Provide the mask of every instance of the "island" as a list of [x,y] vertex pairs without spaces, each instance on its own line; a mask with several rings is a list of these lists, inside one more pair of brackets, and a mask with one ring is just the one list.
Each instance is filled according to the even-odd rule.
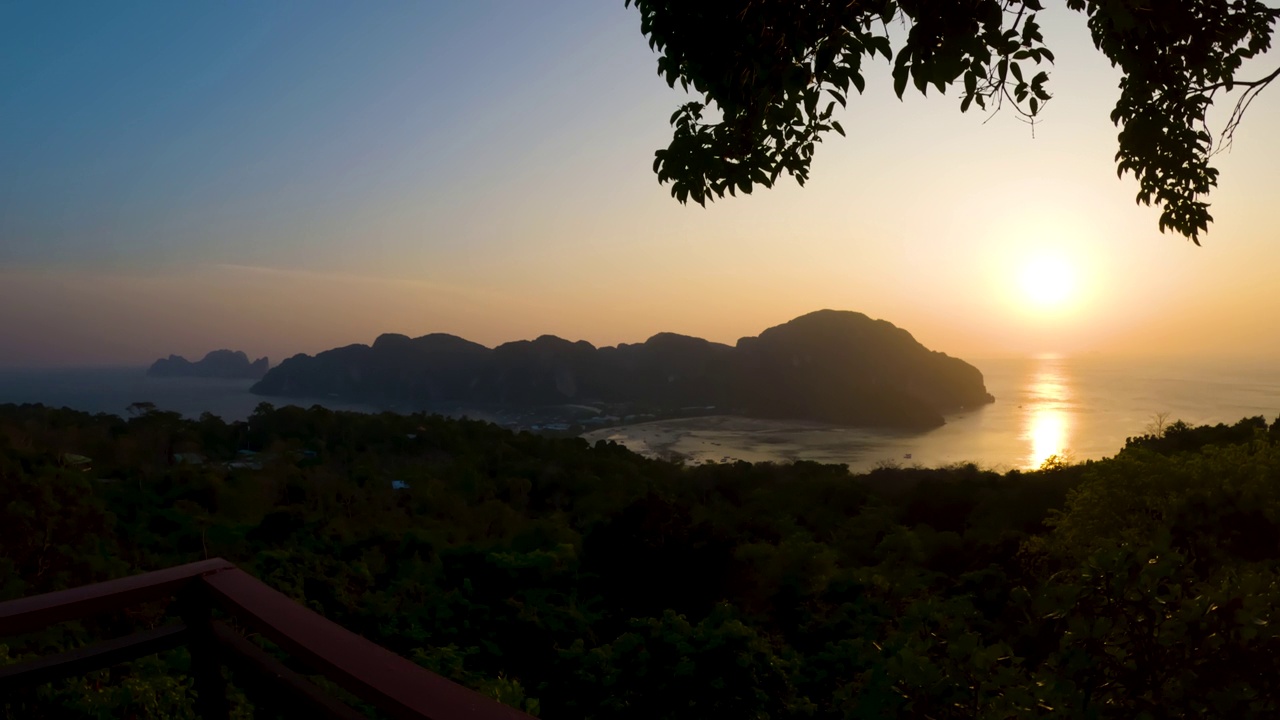
[[268,357],[263,357],[251,362],[245,352],[223,349],[210,352],[202,359],[193,363],[181,356],[174,355],[156,360],[147,371],[147,375],[153,377],[188,377],[230,379],[262,379],[268,372],[270,367]]
[[641,343],[598,348],[585,341],[575,342],[549,335],[490,348],[452,335],[432,334],[416,338],[395,334],[382,335],[371,345],[356,344],[319,353],[288,358],[266,374],[250,391],[264,396],[330,398],[409,410],[469,409],[472,417],[547,417],[546,408],[573,408],[592,417],[592,424],[663,417],[722,414],[816,421],[849,426],[926,429],[944,424],[944,414],[993,402],[979,370],[962,360],[926,348],[900,327],[856,312],[820,310],[740,340],[733,346],[673,333],[660,333]]

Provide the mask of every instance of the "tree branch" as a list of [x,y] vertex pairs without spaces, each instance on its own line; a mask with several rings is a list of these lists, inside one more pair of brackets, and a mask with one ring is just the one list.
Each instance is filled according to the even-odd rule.
[[1268,75],[1256,81],[1235,83],[1246,88],[1233,109],[1213,151],[1212,156],[1230,149],[1233,145],[1235,133],[1252,103],[1270,83],[1280,78],[1280,66]]
[[1224,81],[1197,88],[1192,88],[1193,92],[1212,92],[1221,89],[1231,90],[1237,87],[1241,87],[1249,89],[1261,89],[1280,77],[1280,66],[1268,75],[1254,81],[1242,81],[1234,80]]

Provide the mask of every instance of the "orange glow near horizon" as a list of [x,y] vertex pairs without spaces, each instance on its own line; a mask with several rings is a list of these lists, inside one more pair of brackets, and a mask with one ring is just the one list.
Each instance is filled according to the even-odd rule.
[[[212,67],[220,95],[195,94],[210,112],[156,95],[135,67],[163,73],[176,47],[151,12],[135,7],[119,38],[32,8],[32,16],[50,42],[26,46],[34,64],[58,69],[58,83],[19,73],[12,106],[46,119],[0,138],[0,151],[18,182],[0,216],[0,366],[143,365],[172,353],[191,356],[226,347],[278,359],[372,340],[382,333],[452,333],[490,346],[550,334],[599,346],[642,342],[656,332],[675,332],[730,344],[817,309],[852,310],[895,324],[928,348],[970,361],[1044,353],[1280,357],[1280,297],[1273,278],[1280,256],[1270,202],[1280,190],[1273,162],[1280,152],[1280,92],[1260,95],[1237,139],[1238,152],[1215,157],[1224,182],[1212,195],[1215,220],[1202,248],[1158,230],[1159,208],[1134,206],[1135,179],[1116,176],[1112,96],[1119,74],[1095,48],[1087,24],[1065,9],[1045,13],[1046,40],[1061,60],[1050,83],[1056,101],[1034,133],[1011,113],[961,115],[939,98],[869,92],[840,116],[852,137],[823,143],[805,186],[783,178],[771,189],[686,207],[652,172],[653,153],[671,142],[670,113],[685,99],[654,74],[653,55],[623,4],[557,4],[553,7],[421,4],[396,12],[348,9],[371,33],[341,77],[298,85],[291,69],[304,59],[331,60],[332,44],[319,25],[251,63],[229,62],[298,8],[241,5],[186,57],[195,77]],[[481,41],[493,47],[471,77],[421,71]],[[92,40],[108,62],[83,64],[74,58]],[[608,88],[573,114],[583,88]]]

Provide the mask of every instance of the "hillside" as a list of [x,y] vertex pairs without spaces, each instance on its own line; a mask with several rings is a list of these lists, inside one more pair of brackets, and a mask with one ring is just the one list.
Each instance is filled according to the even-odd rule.
[[[427,416],[261,407],[246,423],[152,411],[126,419],[32,406],[0,406],[0,602],[214,557],[226,558],[299,603],[424,667],[543,718],[839,720],[843,718],[1275,718],[1280,711],[1280,474],[1280,426],[1258,418],[1209,429],[1175,423],[1160,435],[1133,438],[1110,460],[1001,474],[968,465],[937,469],[887,467],[859,476],[833,465],[728,463],[692,467],[641,458],[616,445],[506,431],[489,424]],[[0,717],[47,720],[195,718],[189,655],[180,648],[97,672],[0,692]],[[2,639],[0,667],[174,622],[178,608],[154,605]],[[255,697],[233,688],[231,717],[253,718]]]
[[573,404],[660,414],[681,411],[811,420],[847,425],[925,428],[942,425],[944,413],[993,401],[978,370],[964,361],[927,349],[903,329],[856,312],[822,310],[727,345],[670,333],[657,334],[643,343],[600,348],[583,341],[573,342],[549,335],[490,348],[451,335],[433,334],[416,338],[383,334],[371,345],[352,345],[312,355],[296,355],[271,370],[252,390],[259,395],[286,397],[330,397],[357,402],[410,404],[426,409],[448,404],[487,407],[528,407]]

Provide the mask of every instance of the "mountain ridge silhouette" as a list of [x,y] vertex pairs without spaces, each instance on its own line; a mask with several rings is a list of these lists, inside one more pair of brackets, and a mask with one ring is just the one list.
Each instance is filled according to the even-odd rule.
[[993,401],[977,368],[957,358],[925,348],[909,332],[886,321],[849,311],[819,310],[728,345],[674,333],[659,333],[640,343],[601,347],[548,335],[488,347],[449,334],[435,333],[413,338],[399,334],[382,334],[370,345],[354,344],[312,355],[295,355],[270,370],[251,390],[260,395],[290,397],[334,397],[347,401],[528,407],[579,404],[618,405],[660,414],[688,408],[703,408],[723,414],[819,421],[842,425],[926,428],[943,424],[943,414]]
[[245,352],[221,349],[209,352],[200,361],[192,362],[181,356],[172,354],[167,357],[156,360],[147,371],[148,376],[157,377],[195,377],[229,379],[261,379],[267,374],[270,367],[268,357],[263,357],[251,362]]

